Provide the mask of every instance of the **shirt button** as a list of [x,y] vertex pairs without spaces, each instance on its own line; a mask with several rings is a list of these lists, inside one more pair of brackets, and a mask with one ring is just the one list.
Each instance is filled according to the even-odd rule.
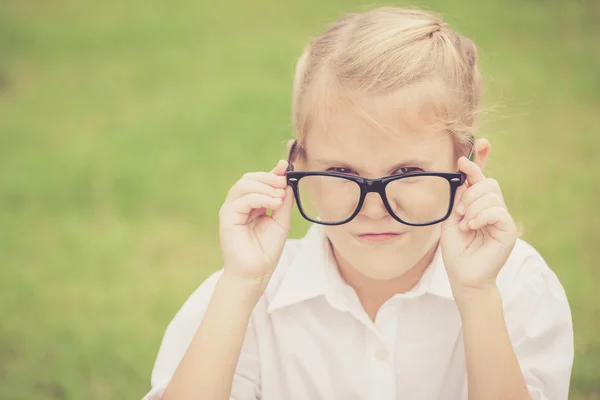
[[380,361],[386,361],[388,357],[388,353],[386,349],[382,347],[383,348],[378,349],[375,354],[376,359]]

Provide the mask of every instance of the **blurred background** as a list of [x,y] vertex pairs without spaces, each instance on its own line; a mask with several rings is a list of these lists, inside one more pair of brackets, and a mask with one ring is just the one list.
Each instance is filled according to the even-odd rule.
[[[285,143],[292,134],[290,107],[293,68],[304,45],[334,19],[347,12],[366,10],[375,4],[353,0],[159,1],[151,0],[59,1],[1,0],[0,5],[0,399],[137,399],[148,391],[151,370],[165,327],[190,293],[221,264],[216,215],[228,189],[246,171],[269,170],[285,153]],[[455,28],[478,44],[485,85],[485,113],[480,134],[490,139],[494,148],[487,174],[500,180],[510,210],[525,232],[524,238],[540,251],[562,282],[571,302],[575,329],[576,356],[572,379],[571,399],[600,399],[600,230],[598,199],[600,192],[600,0],[507,0],[503,1],[433,0],[409,3],[441,13]],[[301,237],[308,225],[295,213],[292,236]]]

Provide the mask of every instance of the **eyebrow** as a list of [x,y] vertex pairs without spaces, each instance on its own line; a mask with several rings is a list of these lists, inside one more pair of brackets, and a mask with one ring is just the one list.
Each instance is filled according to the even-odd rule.
[[[401,162],[397,163],[390,168],[389,171],[392,172],[402,167],[411,166],[420,167],[425,169],[431,167],[432,163],[431,161],[413,158],[412,159],[408,159]],[[348,167],[357,171],[363,168],[353,167],[351,163],[341,161],[334,159],[330,159],[322,157],[315,157],[315,161],[316,161],[320,164],[322,164],[331,166]]]

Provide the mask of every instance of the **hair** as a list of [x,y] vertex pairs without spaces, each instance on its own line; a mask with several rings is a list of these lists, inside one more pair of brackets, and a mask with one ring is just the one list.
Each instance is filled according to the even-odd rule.
[[296,140],[302,145],[315,119],[326,114],[329,104],[335,104],[335,100],[347,100],[373,123],[378,124],[367,112],[350,99],[354,96],[375,96],[389,98],[394,102],[402,101],[420,105],[420,112],[433,113],[437,124],[454,137],[455,148],[461,152],[466,152],[474,135],[481,94],[481,79],[477,62],[477,51],[473,42],[457,33],[437,15],[417,9],[382,7],[367,12],[348,14],[337,20],[305,48],[297,63],[293,91],[293,121]]

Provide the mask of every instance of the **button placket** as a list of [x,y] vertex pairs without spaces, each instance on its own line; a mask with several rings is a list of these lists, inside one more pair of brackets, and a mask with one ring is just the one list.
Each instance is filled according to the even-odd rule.
[[384,347],[380,347],[375,353],[375,358],[379,361],[383,362],[388,360],[388,352]]
[[374,326],[375,329],[368,329],[367,334],[367,358],[369,367],[370,383],[370,398],[386,400],[387,399],[396,399],[396,387],[394,367],[394,361],[392,355],[394,339],[390,336],[394,334],[396,321],[394,308],[388,304],[383,306],[377,316]]

